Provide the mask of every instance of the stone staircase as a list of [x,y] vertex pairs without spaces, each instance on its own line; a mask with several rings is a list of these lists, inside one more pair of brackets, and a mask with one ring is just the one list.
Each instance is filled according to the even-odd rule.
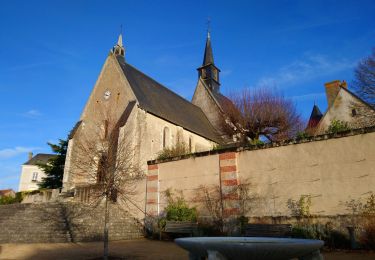
[[[101,206],[93,208],[86,205],[70,202],[66,203],[53,202],[55,203],[25,204],[0,205],[0,243],[49,243],[68,242],[91,241],[101,240],[103,231],[104,221],[104,212]],[[109,240],[131,239],[143,237],[142,229],[142,225],[126,211],[120,209],[116,206],[112,205],[110,211],[110,221]]]

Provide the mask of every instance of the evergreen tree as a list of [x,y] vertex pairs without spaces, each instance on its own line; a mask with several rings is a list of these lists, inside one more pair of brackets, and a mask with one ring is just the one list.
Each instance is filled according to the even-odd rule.
[[54,153],[57,155],[51,158],[50,158],[46,164],[38,164],[39,168],[43,170],[47,176],[42,179],[42,183],[38,184],[40,188],[46,188],[51,189],[62,188],[62,182],[66,155],[68,143],[68,141],[66,140],[59,139],[59,144],[48,143]]

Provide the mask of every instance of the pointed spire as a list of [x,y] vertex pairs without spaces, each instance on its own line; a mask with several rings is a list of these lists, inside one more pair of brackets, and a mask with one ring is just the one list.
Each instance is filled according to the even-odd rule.
[[123,45],[122,34],[123,33],[120,33],[118,39],[117,44],[112,48],[112,52],[117,55],[124,57],[125,55],[125,49]]
[[202,66],[208,65],[210,64],[214,64],[213,54],[212,50],[211,43],[210,31],[208,29],[207,34],[206,45],[205,47],[204,58]]
[[122,37],[122,33],[120,33],[120,36],[119,34],[117,45],[121,47],[123,47]]
[[312,111],[307,125],[307,129],[311,129],[317,126],[323,116],[323,115],[320,110],[318,106],[314,103],[313,110]]

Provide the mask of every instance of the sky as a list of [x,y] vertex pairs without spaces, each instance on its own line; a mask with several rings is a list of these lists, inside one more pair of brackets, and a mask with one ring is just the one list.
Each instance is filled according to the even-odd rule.
[[207,29],[207,18],[211,20],[211,37],[215,63],[221,70],[221,91],[225,94],[241,88],[271,87],[276,88],[294,101],[303,118],[308,119],[315,101],[323,113],[327,106],[323,83],[335,80],[346,80],[350,84],[353,79],[353,70],[359,61],[370,54],[375,44],[375,0],[309,1],[167,1],[37,1],[15,1],[2,1],[0,11],[0,189],[12,188],[17,191],[22,164],[27,160],[27,152],[50,153],[48,142],[56,143],[59,138],[65,139],[72,128],[78,120],[110,49],[116,42],[122,26],[126,61],[190,101],[197,82],[197,70],[202,62]]

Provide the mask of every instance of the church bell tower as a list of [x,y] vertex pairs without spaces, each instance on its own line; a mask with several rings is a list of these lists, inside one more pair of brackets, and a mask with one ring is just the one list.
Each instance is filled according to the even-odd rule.
[[219,92],[220,83],[219,78],[220,69],[219,69],[215,66],[211,44],[210,32],[208,30],[205,48],[204,57],[202,66],[197,69],[198,71],[199,78],[201,78],[209,88],[210,90],[215,92]]
[[120,34],[118,40],[117,44],[112,48],[112,52],[116,55],[120,56],[125,57],[125,49],[123,45],[122,38],[122,34]]

